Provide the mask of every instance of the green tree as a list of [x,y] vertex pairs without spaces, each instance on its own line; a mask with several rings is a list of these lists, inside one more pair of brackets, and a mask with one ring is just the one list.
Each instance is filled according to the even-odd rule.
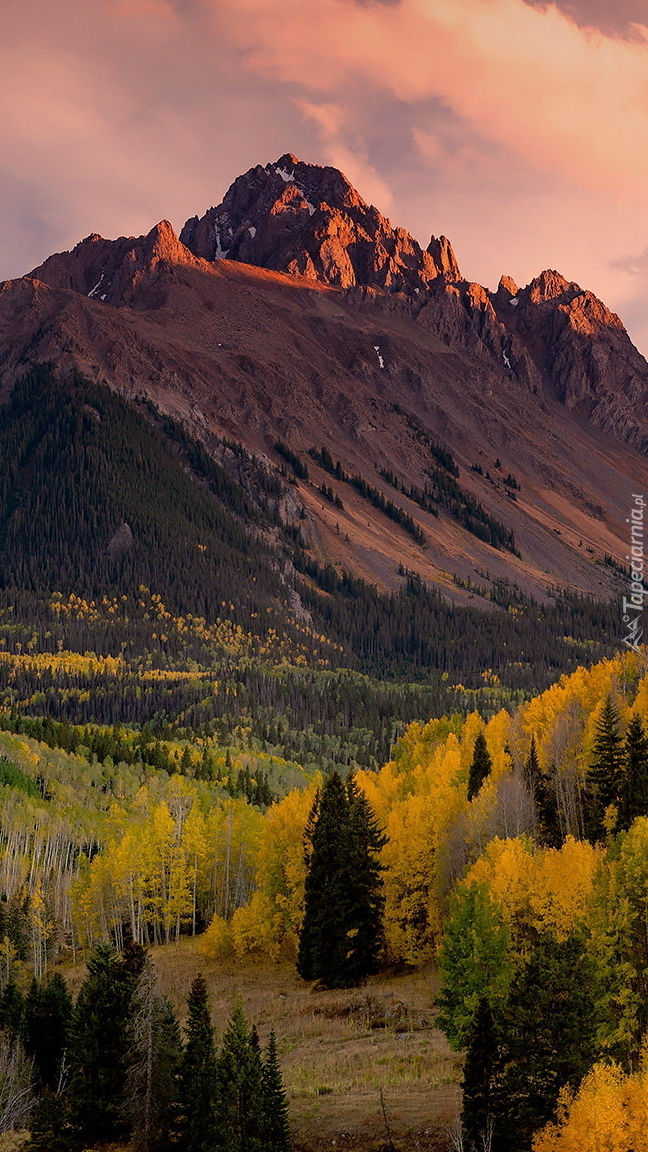
[[597,1053],[596,1038],[597,1016],[593,999],[594,975],[582,941],[573,934],[561,942],[549,936],[539,938],[526,962],[513,979],[503,1016],[501,1033],[503,1073],[502,1080],[503,1115],[497,1145],[504,1152],[520,1152],[530,1147],[533,1134],[554,1116],[559,1093],[563,1087],[576,1088],[595,1060]]
[[145,950],[138,945],[130,943],[120,955],[111,945],[99,944],[88,960],[88,972],[79,992],[70,1027],[70,1081],[69,1096],[72,1128],[79,1143],[89,1145],[102,1141],[122,1139],[128,1133],[128,1126],[125,1120],[125,1086],[130,1057],[130,1048],[128,1027],[135,988],[145,960]]
[[181,1066],[178,1099],[180,1145],[184,1152],[212,1152],[217,1144],[217,1134],[215,1114],[217,1083],[216,1077],[217,1067],[213,1030],[206,984],[203,976],[199,974],[193,982],[187,1002],[188,1014],[186,1029],[187,1039]]
[[501,1069],[500,1054],[495,1016],[486,997],[481,996],[467,1038],[467,1048],[463,1072],[463,1099],[461,1121],[465,1152],[486,1152],[493,1144],[502,1103],[500,1087]]
[[620,722],[618,713],[610,696],[605,701],[596,729],[591,761],[589,767],[586,780],[587,802],[587,829],[589,837],[595,840],[601,838],[605,832],[604,821],[606,809],[611,805],[616,805],[620,810],[625,787],[625,771],[622,739],[620,733]]
[[318,981],[322,988],[353,986],[378,969],[382,941],[382,918],[384,905],[381,874],[377,853],[385,842],[379,831],[370,806],[351,778],[346,785],[335,771],[327,780],[314,802],[305,833],[307,872],[305,884],[304,918],[300,935],[297,970],[304,979]]
[[25,1011],[25,1047],[28,1055],[33,1058],[35,1083],[39,1089],[48,1089],[55,1094],[59,1089],[64,1055],[68,1046],[73,1008],[73,1003],[65,981],[59,973],[55,973],[42,985],[33,980],[26,1000]]
[[514,969],[514,963],[510,953],[510,934],[498,908],[491,898],[486,884],[473,883],[459,887],[452,899],[448,918],[439,954],[439,970],[441,978],[441,991],[438,1000],[440,1011],[438,1022],[455,1051],[464,1047],[473,1025],[478,1007],[482,998],[493,1008],[505,1001]]
[[50,1088],[46,1088],[37,1100],[31,1114],[29,1127],[30,1133],[29,1152],[69,1152],[71,1145],[69,1126],[69,1116],[67,1100],[64,1094],[51,1092]]
[[262,1087],[263,1067],[258,1037],[255,1030],[249,1031],[240,1000],[234,1007],[228,1027],[223,1036],[221,1049],[217,1063],[217,1079],[218,1087],[216,1107],[218,1146],[226,1152],[260,1152],[262,1145],[264,1106]]
[[279,1063],[275,1033],[272,1029],[263,1062],[262,1079],[261,1083],[263,1108],[262,1129],[262,1144],[263,1152],[288,1152],[290,1141],[288,1106]]
[[379,971],[383,946],[383,923],[385,900],[383,891],[382,868],[378,855],[388,840],[382,833],[368,800],[351,774],[346,784],[349,807],[348,826],[348,845],[346,865],[347,889],[348,946],[344,964],[345,978],[349,984],[354,985]]
[[0,1001],[0,1026],[12,1042],[16,1039],[22,1039],[24,1035],[26,1006],[24,995],[12,977],[5,985]]
[[624,744],[625,773],[623,794],[622,815],[624,828],[628,829],[635,817],[648,815],[648,738],[639,716],[635,714],[631,719],[628,727]]
[[479,792],[485,780],[491,772],[492,764],[492,759],[488,750],[484,733],[480,731],[477,735],[474,746],[472,759],[469,771],[468,784],[468,801],[472,800]]

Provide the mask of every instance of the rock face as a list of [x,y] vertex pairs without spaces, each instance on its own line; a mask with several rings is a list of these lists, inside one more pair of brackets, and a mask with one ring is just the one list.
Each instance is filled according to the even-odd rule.
[[233,183],[221,204],[209,210],[202,218],[194,217],[183,226],[180,239],[195,255],[209,261],[227,258],[344,288],[367,286],[393,292],[417,294],[439,279],[460,279],[457,261],[447,238],[432,239],[426,251],[403,228],[396,228],[374,207],[366,204],[342,173],[334,168],[303,163],[289,153],[272,164],[252,168]]
[[445,237],[432,237],[425,251],[405,229],[395,227],[372,206],[367,205],[340,171],[302,162],[289,153],[270,165],[253,167],[233,183],[219,206],[187,221],[180,235],[181,243],[197,257],[212,262],[226,258],[348,290],[356,300],[360,289],[404,296],[416,310],[418,321],[448,344],[481,359],[538,396],[547,390],[570,410],[578,408],[599,427],[613,432],[645,452],[648,447],[648,365],[632,344],[622,324],[596,297],[552,271],[545,271],[521,291],[510,277],[503,277],[495,294],[463,278],[451,245]]
[[512,281],[502,279],[493,300],[498,319],[511,335],[513,371],[517,368],[517,355],[522,350],[526,365],[531,362],[541,380],[569,410],[579,410],[598,427],[612,432],[644,452],[648,451],[648,364],[632,343],[620,319],[590,292],[567,280],[556,271],[546,270],[520,291]]
[[153,279],[161,263],[180,264],[195,264],[196,260],[180,242],[169,221],[161,221],[144,237],[122,237],[114,241],[105,240],[95,233],[81,241],[72,251],[53,255],[29,274],[30,278],[43,282],[53,288],[67,289],[103,303],[119,306],[131,305],[139,296],[141,288]]
[[[628,493],[648,487],[648,365],[633,346],[619,319],[591,294],[554,272],[544,272],[523,289],[505,276],[494,293],[462,277],[449,241],[433,236],[426,250],[361,199],[340,171],[302,163],[290,154],[236,179],[220,206],[187,222],[179,239],[164,220],[143,237],[108,240],[92,234],[69,252],[53,255],[28,276],[0,285],[0,401],[32,364],[53,363],[61,376],[75,372],[171,414],[210,444],[240,442],[273,470],[278,439],[305,458],[312,447],[324,445],[346,473],[359,473],[418,522],[430,545],[421,547],[348,484],[334,507],[325,496],[332,477],[309,457],[311,481],[291,489],[279,517],[297,524],[319,554],[387,587],[398,587],[403,566],[455,596],[466,596],[448,579],[451,572],[468,588],[487,572],[537,594],[556,582],[597,595],[611,577],[601,562],[606,554],[625,561]],[[522,557],[496,549],[447,515],[433,516],[420,501],[436,465],[431,444],[452,453],[461,471],[460,485],[493,517],[514,532]],[[109,545],[119,552],[137,549],[137,532],[124,523]],[[506,485],[509,472],[521,488]]]

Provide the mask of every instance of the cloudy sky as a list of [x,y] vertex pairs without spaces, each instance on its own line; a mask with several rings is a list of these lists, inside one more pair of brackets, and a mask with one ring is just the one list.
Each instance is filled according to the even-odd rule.
[[621,315],[641,350],[648,349],[648,0],[258,0],[2,0],[0,24],[0,279],[22,274],[53,251],[70,247],[86,234],[139,234],[164,217],[176,226],[219,201],[235,175],[291,151],[303,159],[340,166],[366,198],[427,245],[431,233],[450,236],[465,276],[493,288],[503,272],[523,285],[543,268],[553,268],[593,290]]

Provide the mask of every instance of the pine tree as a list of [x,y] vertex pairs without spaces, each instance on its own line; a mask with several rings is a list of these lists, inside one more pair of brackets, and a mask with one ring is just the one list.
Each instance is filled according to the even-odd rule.
[[10,979],[5,986],[0,1001],[0,1026],[12,1042],[17,1039],[22,1040],[24,1035],[26,1006],[24,995],[14,980]]
[[504,1001],[507,996],[513,972],[510,931],[498,907],[491,898],[487,885],[474,882],[459,886],[452,899],[439,954],[439,968],[441,979],[441,990],[437,1003],[440,1010],[438,1022],[453,1049],[458,1050],[464,1046],[473,1027],[476,1008],[482,998],[493,1007]]
[[306,980],[318,980],[325,985],[335,986],[335,980],[342,971],[347,949],[346,925],[343,921],[343,912],[346,902],[345,888],[347,839],[346,834],[349,816],[348,796],[340,775],[335,771],[325,782],[313,805],[305,833],[307,872],[304,893],[304,917],[300,934],[296,971]]
[[122,1139],[129,1130],[124,1118],[126,1076],[130,1060],[128,1027],[134,991],[144,963],[145,951],[139,945],[131,944],[119,955],[109,944],[99,944],[88,961],[88,973],[80,989],[70,1026],[70,1061],[71,1075],[69,1092],[72,1127],[79,1142],[87,1146],[100,1141]]
[[523,1152],[530,1147],[533,1134],[554,1116],[559,1093],[563,1087],[576,1088],[593,1063],[597,1053],[595,1037],[597,1021],[593,1000],[594,976],[582,942],[574,934],[562,942],[547,936],[538,940],[527,961],[512,982],[501,1026],[502,1074],[502,1119],[497,1145],[501,1152]]
[[488,751],[484,732],[480,731],[477,735],[474,746],[472,760],[469,771],[468,786],[468,801],[472,800],[478,793],[492,769],[492,759]]
[[345,785],[338,773],[333,773],[325,783],[312,808],[305,833],[307,872],[305,887],[304,918],[300,935],[297,970],[304,979],[317,980],[320,986],[327,988],[353,986],[378,969],[382,940],[382,920],[384,903],[380,865],[375,856],[386,841],[379,831],[370,806],[352,778]]
[[30,1140],[27,1152],[69,1152],[71,1145],[68,1123],[69,1117],[66,1097],[59,1093],[55,1094],[47,1087],[35,1103],[30,1120]]
[[126,1108],[132,1124],[132,1143],[137,1152],[154,1152],[167,1146],[177,1097],[177,1082],[182,1053],[179,1028],[173,1009],[168,1000],[159,993],[152,961],[148,956],[134,994],[130,1026],[131,1062],[127,1075],[126,1094]]
[[261,1152],[264,1112],[264,1102],[262,1088],[263,1067],[258,1036],[255,1030],[249,1031],[241,1003],[236,1002],[229,1024],[223,1036],[221,1049],[217,1063],[217,1078],[218,1088],[216,1109],[218,1145],[225,1152]]
[[192,983],[188,1001],[187,1040],[182,1061],[178,1094],[179,1128],[180,1142],[183,1152],[212,1152],[218,1142],[215,1115],[217,1083],[216,1077],[217,1067],[207,988],[203,977],[200,973]]
[[525,782],[535,802],[537,802],[537,793],[539,784],[541,777],[541,772],[534,735],[532,734],[528,757],[525,762],[523,772]]
[[495,1018],[487,998],[482,997],[479,1002],[468,1037],[463,1076],[462,1132],[465,1152],[484,1152],[494,1144],[501,1105],[499,1080],[501,1076],[500,1057]]
[[352,775],[346,784],[349,804],[349,845],[347,857],[347,915],[349,923],[347,953],[344,965],[345,976],[348,983],[354,985],[380,970],[380,960],[383,947],[383,922],[385,902],[382,877],[382,867],[377,856],[387,842],[387,838],[382,834],[367,798],[359,788]]
[[262,1079],[261,1083],[263,1108],[262,1131],[262,1144],[263,1152],[288,1152],[290,1145],[290,1136],[287,1100],[279,1064],[275,1033],[272,1029],[263,1062]]
[[624,747],[625,769],[624,791],[622,808],[623,826],[628,830],[635,817],[648,815],[648,737],[638,715],[634,714],[628,726]]
[[42,985],[33,980],[26,1000],[25,1023],[25,1045],[27,1054],[34,1059],[34,1073],[36,1086],[56,1093],[59,1088],[64,1055],[68,1044],[73,1008],[72,1000],[64,979],[60,974],[56,973]]
[[606,809],[611,805],[616,805],[620,810],[625,786],[625,770],[619,716],[611,697],[607,697],[596,730],[591,762],[588,770],[586,783],[588,796],[587,805],[587,828],[589,836],[594,839],[599,839],[605,833],[604,822]]

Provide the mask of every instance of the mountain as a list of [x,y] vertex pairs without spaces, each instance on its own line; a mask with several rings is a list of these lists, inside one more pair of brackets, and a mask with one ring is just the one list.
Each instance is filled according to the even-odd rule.
[[[0,396],[5,398],[28,369],[48,363],[60,381],[77,375],[178,420],[256,501],[261,472],[284,484],[276,512],[283,529],[298,534],[312,573],[331,563],[387,591],[400,589],[406,569],[457,603],[489,605],[482,596],[504,579],[543,599],[551,586],[605,597],[618,586],[618,565],[625,565],[629,496],[646,482],[648,368],[620,323],[593,295],[547,271],[521,291],[505,276],[494,294],[464,279],[446,237],[432,238],[426,250],[364,201],[340,172],[285,157],[238,177],[219,206],[187,221],[178,238],[168,221],[156,225],[147,236],[110,241],[91,234],[70,252],[55,254],[27,276],[0,285]],[[241,445],[255,462],[256,476],[241,474],[241,457],[226,445]]]

